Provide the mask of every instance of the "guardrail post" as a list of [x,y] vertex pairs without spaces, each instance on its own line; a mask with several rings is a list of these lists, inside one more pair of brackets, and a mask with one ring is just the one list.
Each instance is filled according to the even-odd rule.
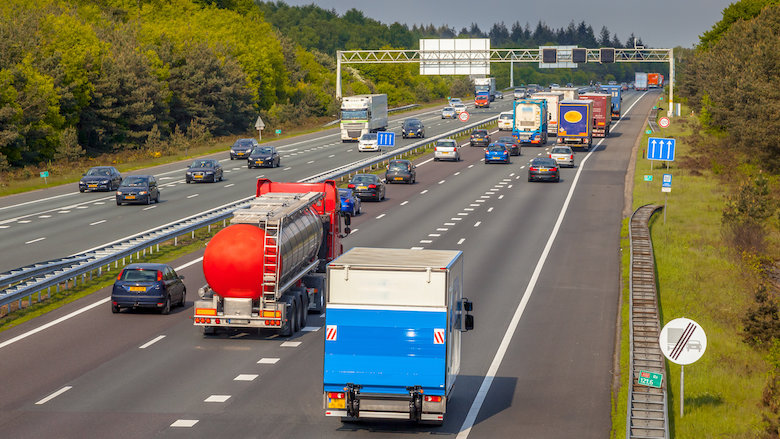
[[177,246],[178,242],[178,237],[174,237],[174,246]]
[[159,242],[156,246],[156,251],[159,252]]
[[209,224],[208,227],[208,232],[210,235],[211,231],[211,224]]
[[191,239],[194,239],[195,237],[195,231],[194,229],[191,233]]

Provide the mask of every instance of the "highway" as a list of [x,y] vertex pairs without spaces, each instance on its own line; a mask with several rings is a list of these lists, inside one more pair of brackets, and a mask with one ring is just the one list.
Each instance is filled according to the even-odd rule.
[[[298,181],[332,168],[365,159],[372,153],[358,152],[356,143],[341,143],[339,132],[337,128],[313,134],[273,142],[282,155],[280,168],[247,169],[245,161],[230,161],[227,144],[225,151],[211,156],[221,161],[225,170],[224,182],[188,184],[184,181],[185,169],[191,160],[131,173],[136,174],[148,173],[157,176],[161,185],[161,203],[148,206],[134,205],[116,206],[114,192],[97,192],[79,193],[77,183],[0,199],[0,252],[6,254],[13,253],[13,258],[3,258],[0,262],[0,272],[37,262],[71,255],[184,218],[255,194],[253,180],[261,176],[278,181]],[[400,128],[403,119],[413,116],[423,119],[428,137],[449,131],[465,124],[457,120],[440,118],[440,108],[405,113],[391,116],[388,128],[397,134],[396,145],[401,146],[417,143],[420,139],[401,139]],[[469,123],[494,116],[499,112],[511,109],[512,99],[497,100],[489,109],[474,110],[470,105],[471,117]]]
[[[619,237],[624,199],[624,182],[632,147],[657,94],[628,92],[622,103],[628,114],[595,150],[576,153],[576,168],[563,170],[561,183],[527,183],[527,161],[552,147],[527,147],[509,164],[482,164],[482,148],[463,148],[463,162],[432,162],[429,156],[418,161],[417,185],[390,185],[384,203],[363,202],[363,214],[353,219],[353,233],[344,240],[345,249],[355,246],[456,249],[465,251],[464,294],[474,302],[475,330],[464,335],[462,368],[443,427],[423,427],[401,422],[342,423],[336,418],[325,418],[322,404],[323,316],[310,315],[306,329],[287,340],[269,332],[254,333],[234,332],[206,338],[191,323],[192,298],[204,280],[197,252],[172,263],[186,278],[188,304],[166,316],[146,312],[110,314],[107,288],[0,334],[0,432],[12,438],[63,437],[167,438],[260,437],[417,437],[430,434],[478,438],[508,437],[599,438],[609,437],[616,326],[620,292]],[[342,144],[325,132],[307,139],[292,139],[279,145],[286,154],[309,150],[283,159],[282,168],[271,170],[234,169],[229,160],[223,163],[232,172],[222,185],[175,185],[165,189],[163,200],[172,200],[146,212],[142,206],[116,208],[112,198],[96,205],[106,194],[65,195],[43,203],[10,206],[33,200],[19,196],[0,205],[2,221],[27,215],[31,223],[10,222],[0,233],[16,242],[1,244],[30,259],[56,251],[64,256],[120,236],[91,230],[86,225],[112,213],[110,227],[131,235],[133,227],[153,227],[202,208],[216,206],[253,193],[252,181],[258,176],[295,181],[357,155],[354,144]],[[77,223],[51,232],[44,220],[70,218],[69,214],[39,213],[54,207],[72,212]],[[27,250],[22,243],[32,238],[35,225],[45,234],[49,252]],[[428,136],[452,127],[456,120],[437,126],[438,112],[423,115]],[[172,165],[156,174],[182,179],[183,171]],[[508,98],[483,114],[492,114],[512,104]],[[65,207],[89,200],[87,209]]]

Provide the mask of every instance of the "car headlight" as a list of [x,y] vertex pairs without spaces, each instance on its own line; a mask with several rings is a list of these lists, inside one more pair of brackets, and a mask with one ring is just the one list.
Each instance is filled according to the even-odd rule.
[[231,153],[236,153],[237,151],[233,149],[231,149]]
[[108,180],[101,180],[100,183],[102,184],[106,184],[110,181]]
[[215,172],[211,171],[207,171],[204,173],[208,174],[212,174]]
[[140,190],[139,195],[146,195],[147,193],[147,191],[141,191]]
[[121,191],[117,191],[116,194],[117,195],[122,195],[122,192]]

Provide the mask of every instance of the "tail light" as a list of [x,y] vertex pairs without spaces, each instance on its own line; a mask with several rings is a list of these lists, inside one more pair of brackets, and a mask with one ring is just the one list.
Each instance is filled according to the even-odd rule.
[[327,395],[328,398],[333,399],[344,399],[345,397],[345,393],[341,392],[328,392]]
[[122,277],[124,272],[124,268],[123,270],[121,270],[117,277],[117,280],[121,280]]
[[557,171],[559,169],[556,167],[554,167],[550,169],[553,171]]
[[548,154],[548,158],[552,158],[552,155],[550,154]]
[[424,401],[427,402],[440,402],[442,401],[442,397],[441,396],[437,396],[427,395],[425,396],[424,397]]
[[536,171],[539,170],[535,167],[532,166],[528,169],[531,171]]
[[159,271],[158,269],[157,274],[157,281],[162,281],[163,277],[162,271]]
[[573,160],[573,155],[574,154],[570,155],[570,159]]
[[377,186],[374,184],[370,184],[368,187],[368,188],[373,189],[375,189]]
[[347,187],[351,189],[354,189],[355,187],[355,185],[350,183]]

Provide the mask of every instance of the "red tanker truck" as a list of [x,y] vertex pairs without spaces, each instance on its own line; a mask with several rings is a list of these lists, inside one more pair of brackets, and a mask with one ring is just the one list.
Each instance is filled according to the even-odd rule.
[[[194,302],[194,324],[203,328],[204,334],[212,334],[221,328],[266,328],[278,330],[284,336],[292,335],[306,325],[308,310],[323,312],[326,296],[325,272],[327,264],[342,253],[341,239],[349,233],[349,216],[342,215],[337,185],[331,180],[320,183],[281,183],[259,178],[255,197],[248,208],[235,210],[229,226],[217,233],[208,243],[202,263],[207,284],[199,290],[200,299]],[[342,235],[342,218],[346,226]]]

